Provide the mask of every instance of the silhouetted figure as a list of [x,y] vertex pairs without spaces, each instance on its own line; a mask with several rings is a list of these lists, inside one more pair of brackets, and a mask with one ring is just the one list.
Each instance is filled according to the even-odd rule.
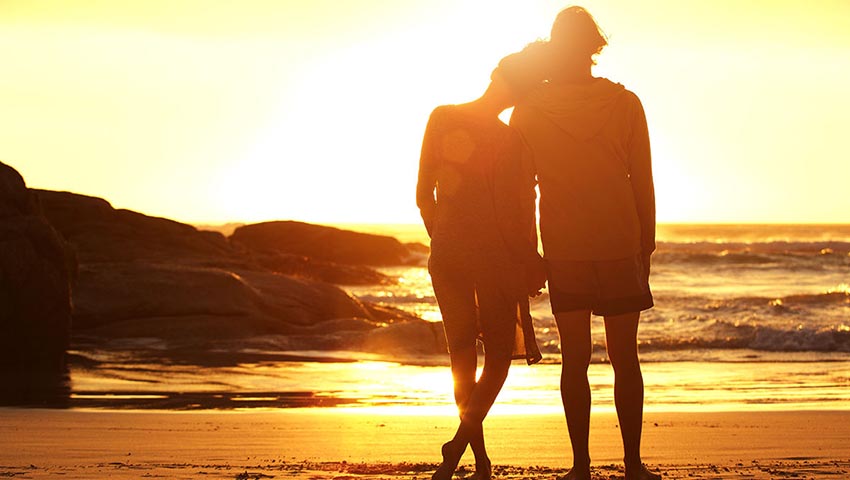
[[509,70],[541,70],[547,80],[517,105],[510,121],[523,137],[540,187],[540,226],[548,274],[550,301],[561,339],[562,363],[561,391],[573,452],[573,466],[566,479],[590,479],[590,460],[588,445],[591,398],[587,374],[592,349],[590,314],[604,316],[607,351],[615,373],[615,401],[623,440],[626,480],[661,478],[642,466],[640,447],[644,388],[638,356],[637,335],[640,312],[654,305],[648,282],[651,255],[655,248],[655,205],[648,132],[644,112],[638,97],[619,84],[592,76],[593,57],[608,43],[590,14],[581,7],[563,9],[554,22],[547,54],[508,56],[502,66]]
[[[443,462],[433,475],[434,479],[450,479],[467,446],[471,446],[475,456],[476,478],[483,480],[490,478],[491,468],[484,441],[482,423],[505,381],[512,358],[525,358],[530,365],[541,360],[528,311],[528,295],[538,293],[545,283],[545,272],[537,248],[533,173],[522,171],[522,143],[516,132],[499,120],[498,115],[515,102],[520,85],[510,85],[496,70],[488,88],[480,99],[464,104],[439,106],[431,114],[423,141],[417,189],[417,203],[431,239],[429,270],[440,309],[450,354],[455,396],[461,420],[454,438],[442,446]],[[484,364],[481,376],[476,383],[477,354],[476,341],[480,337],[484,345]]]

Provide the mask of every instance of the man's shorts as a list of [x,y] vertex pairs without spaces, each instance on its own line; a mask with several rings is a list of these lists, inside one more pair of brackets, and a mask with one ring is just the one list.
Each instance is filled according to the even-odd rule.
[[654,305],[648,281],[648,274],[640,255],[624,259],[605,261],[575,261],[547,260],[548,289],[553,313],[557,313],[581,310],[591,310],[592,314],[602,316],[611,316],[642,311],[650,308]]

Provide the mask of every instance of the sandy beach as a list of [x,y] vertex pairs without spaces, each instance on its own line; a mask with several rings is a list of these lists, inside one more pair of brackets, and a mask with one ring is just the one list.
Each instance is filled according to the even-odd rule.
[[[451,435],[453,419],[442,415],[415,414],[415,409],[382,412],[378,410],[296,409],[261,412],[134,412],[16,409],[1,409],[0,414],[0,477],[37,479],[50,478],[171,478],[175,479],[230,478],[346,479],[365,478],[428,478],[436,465],[439,444]],[[671,479],[850,478],[850,411],[787,411],[773,412],[647,413],[643,446],[645,462]],[[551,414],[493,415],[485,423],[497,478],[551,479],[565,471],[569,457],[563,417]],[[591,445],[596,479],[621,478],[619,432],[614,414],[597,412],[593,417]],[[458,476],[470,475],[471,456],[468,452]]]
[[[635,426],[638,400],[643,407],[642,460],[666,480],[850,480],[850,144],[845,130],[850,121],[850,1],[603,0],[580,6],[548,0],[361,1],[201,0],[0,1],[0,410],[0,479],[429,480],[457,427],[458,403],[473,411],[478,395],[456,403],[454,390],[477,332],[477,376],[503,340],[521,341],[504,321],[526,306],[519,290],[533,290],[527,306],[541,361],[516,360],[483,424],[495,479],[554,480],[567,473],[573,461],[561,396],[584,397],[584,359],[592,406],[590,445],[592,480],[625,480],[617,403]],[[468,448],[454,479],[474,480],[474,456]],[[640,398],[638,387],[632,345],[639,351]]]

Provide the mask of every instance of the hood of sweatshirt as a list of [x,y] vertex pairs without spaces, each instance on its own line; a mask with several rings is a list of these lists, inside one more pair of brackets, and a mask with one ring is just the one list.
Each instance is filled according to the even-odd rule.
[[531,93],[526,100],[527,105],[536,109],[566,133],[580,140],[587,140],[597,135],[604,126],[608,123],[620,97],[626,91],[624,86],[604,78],[598,78],[586,84],[545,84]]

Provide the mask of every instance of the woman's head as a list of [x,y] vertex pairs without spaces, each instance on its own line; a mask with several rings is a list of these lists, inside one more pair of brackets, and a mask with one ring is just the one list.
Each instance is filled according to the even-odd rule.
[[572,6],[561,11],[556,18],[551,31],[550,43],[559,63],[568,65],[583,66],[595,64],[593,56],[599,53],[608,43],[605,36],[590,13],[582,7]]
[[491,76],[492,82],[498,82],[508,88],[514,101],[519,101],[532,90],[547,79],[550,61],[548,48],[546,42],[539,41],[528,45],[522,51],[506,56],[501,60]]
[[491,80],[487,88],[482,97],[483,100],[495,110],[500,112],[515,105],[518,99],[510,85],[497,67],[491,74]]

